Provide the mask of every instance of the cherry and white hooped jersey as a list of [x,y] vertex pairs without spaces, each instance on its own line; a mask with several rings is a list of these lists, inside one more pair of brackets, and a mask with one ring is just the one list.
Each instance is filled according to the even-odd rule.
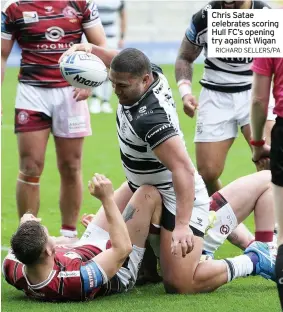
[[84,29],[94,27],[101,23],[96,4],[93,0],[67,1],[48,1],[8,0],[4,5],[1,13],[1,38],[8,40],[16,40],[22,50],[21,68],[19,75],[19,81],[35,86],[46,87],[62,87],[70,85],[63,78],[59,69],[58,60],[63,52],[76,43],[80,43]]
[[56,248],[54,263],[53,269],[46,280],[36,285],[32,285],[27,278],[25,271],[25,266],[15,258],[14,254],[10,252],[4,260],[2,270],[7,282],[19,290],[24,291],[27,296],[41,300],[48,301],[82,301],[92,299],[107,294],[109,282],[106,275],[99,265],[95,261],[95,256],[101,252],[101,250],[91,245],[85,245],[80,247],[70,248]]

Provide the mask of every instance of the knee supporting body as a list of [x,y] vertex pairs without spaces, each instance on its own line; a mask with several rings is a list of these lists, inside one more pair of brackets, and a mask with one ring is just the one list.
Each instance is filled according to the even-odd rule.
[[31,185],[36,185],[34,186],[38,185],[39,187],[40,183],[40,176],[33,176],[27,175],[20,171],[18,176],[17,181],[19,181],[19,182]]

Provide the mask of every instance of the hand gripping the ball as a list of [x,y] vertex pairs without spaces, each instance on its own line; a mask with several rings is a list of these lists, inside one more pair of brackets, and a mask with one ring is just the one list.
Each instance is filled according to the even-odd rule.
[[60,58],[59,59],[58,63],[60,63],[65,57],[70,55],[77,51],[83,51],[87,53],[91,53],[92,51],[92,44],[88,43],[82,43],[78,44],[75,44],[62,54]]

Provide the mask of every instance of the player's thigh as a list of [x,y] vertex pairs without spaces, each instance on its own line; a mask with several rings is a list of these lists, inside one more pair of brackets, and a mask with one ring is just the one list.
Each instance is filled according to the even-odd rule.
[[65,87],[61,88],[53,88],[50,90],[52,98],[54,99],[53,103],[52,120],[53,120],[52,129],[54,136],[64,138],[82,138],[88,136],[92,134],[90,122],[90,118],[87,101],[85,100],[76,102],[76,101],[73,97],[73,87]]
[[194,142],[217,142],[222,141],[233,138],[237,137],[237,125],[235,117],[233,98],[232,94],[214,91],[203,88],[200,95],[199,100],[199,104]]
[[199,172],[205,181],[217,179],[222,173],[224,168],[225,162],[228,152],[235,139],[231,138],[223,141],[215,142],[196,142],[196,155],[197,167]]
[[202,251],[203,245],[203,239],[194,235],[194,248],[191,253],[187,254],[185,258],[181,257],[181,252],[177,255],[173,255],[171,252],[172,232],[167,230],[162,227],[161,230],[160,240],[161,240],[160,258],[160,262],[164,285],[166,292],[171,293],[194,293],[194,275],[195,271],[200,259]]
[[253,210],[259,197],[270,187],[271,175],[269,170],[265,170],[253,174],[242,177],[224,187],[219,192],[226,200],[232,208],[236,216],[239,223],[243,222],[247,217]]
[[146,239],[148,235],[149,231],[150,224],[154,214],[155,214],[155,220],[156,224],[160,223],[162,207],[162,200],[161,196],[159,192],[155,187],[148,185],[143,185],[135,192],[130,200],[127,205],[123,213],[124,219],[127,225],[128,231],[133,245],[144,248]]
[[58,137],[54,136],[54,140],[56,149],[57,161],[58,167],[60,172],[68,170],[78,170],[81,168],[81,164],[83,145],[84,138],[70,138]]
[[[133,195],[133,191],[130,188],[127,182],[124,182],[114,193],[114,200],[122,214]],[[92,222],[96,224],[98,226],[106,231],[108,231],[108,224],[103,207],[101,207],[95,216]]]
[[50,132],[50,128],[38,131],[30,132],[21,132],[17,134],[17,138],[18,148],[20,163],[20,169],[24,174],[29,175],[34,175],[39,176],[42,172],[44,165],[45,156],[46,148]]

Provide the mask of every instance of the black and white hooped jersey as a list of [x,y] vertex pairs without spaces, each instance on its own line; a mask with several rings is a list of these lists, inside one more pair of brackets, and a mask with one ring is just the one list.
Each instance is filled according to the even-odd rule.
[[[156,156],[153,151],[157,146],[174,136],[179,135],[184,142],[182,133],[179,126],[179,122],[174,101],[172,95],[168,82],[161,69],[155,65],[152,65],[155,80],[147,91],[138,102],[131,106],[118,105],[117,114],[117,130],[120,148],[121,159],[128,182],[132,189],[136,189],[140,186],[146,184],[153,185],[160,189],[167,190],[173,188],[172,179],[172,174],[159,160]],[[196,171],[195,178],[195,189],[196,191],[204,187],[203,181]]]
[[117,37],[119,30],[119,25],[118,21],[119,21],[118,15],[121,10],[123,10],[123,9],[125,5],[124,1],[120,0],[96,0],[97,5],[100,18],[102,24],[107,38],[113,38]]
[[[221,9],[221,1],[211,1],[202,9],[193,15],[190,25],[187,29],[185,34],[187,39],[192,43],[198,46],[204,47],[205,63],[205,67],[203,77],[200,82],[203,87],[216,91],[234,93],[251,89],[252,79],[252,74],[251,67],[253,58],[207,58],[207,20],[208,16],[207,11],[210,9]],[[270,7],[262,1],[252,1],[252,9],[269,9]]]

